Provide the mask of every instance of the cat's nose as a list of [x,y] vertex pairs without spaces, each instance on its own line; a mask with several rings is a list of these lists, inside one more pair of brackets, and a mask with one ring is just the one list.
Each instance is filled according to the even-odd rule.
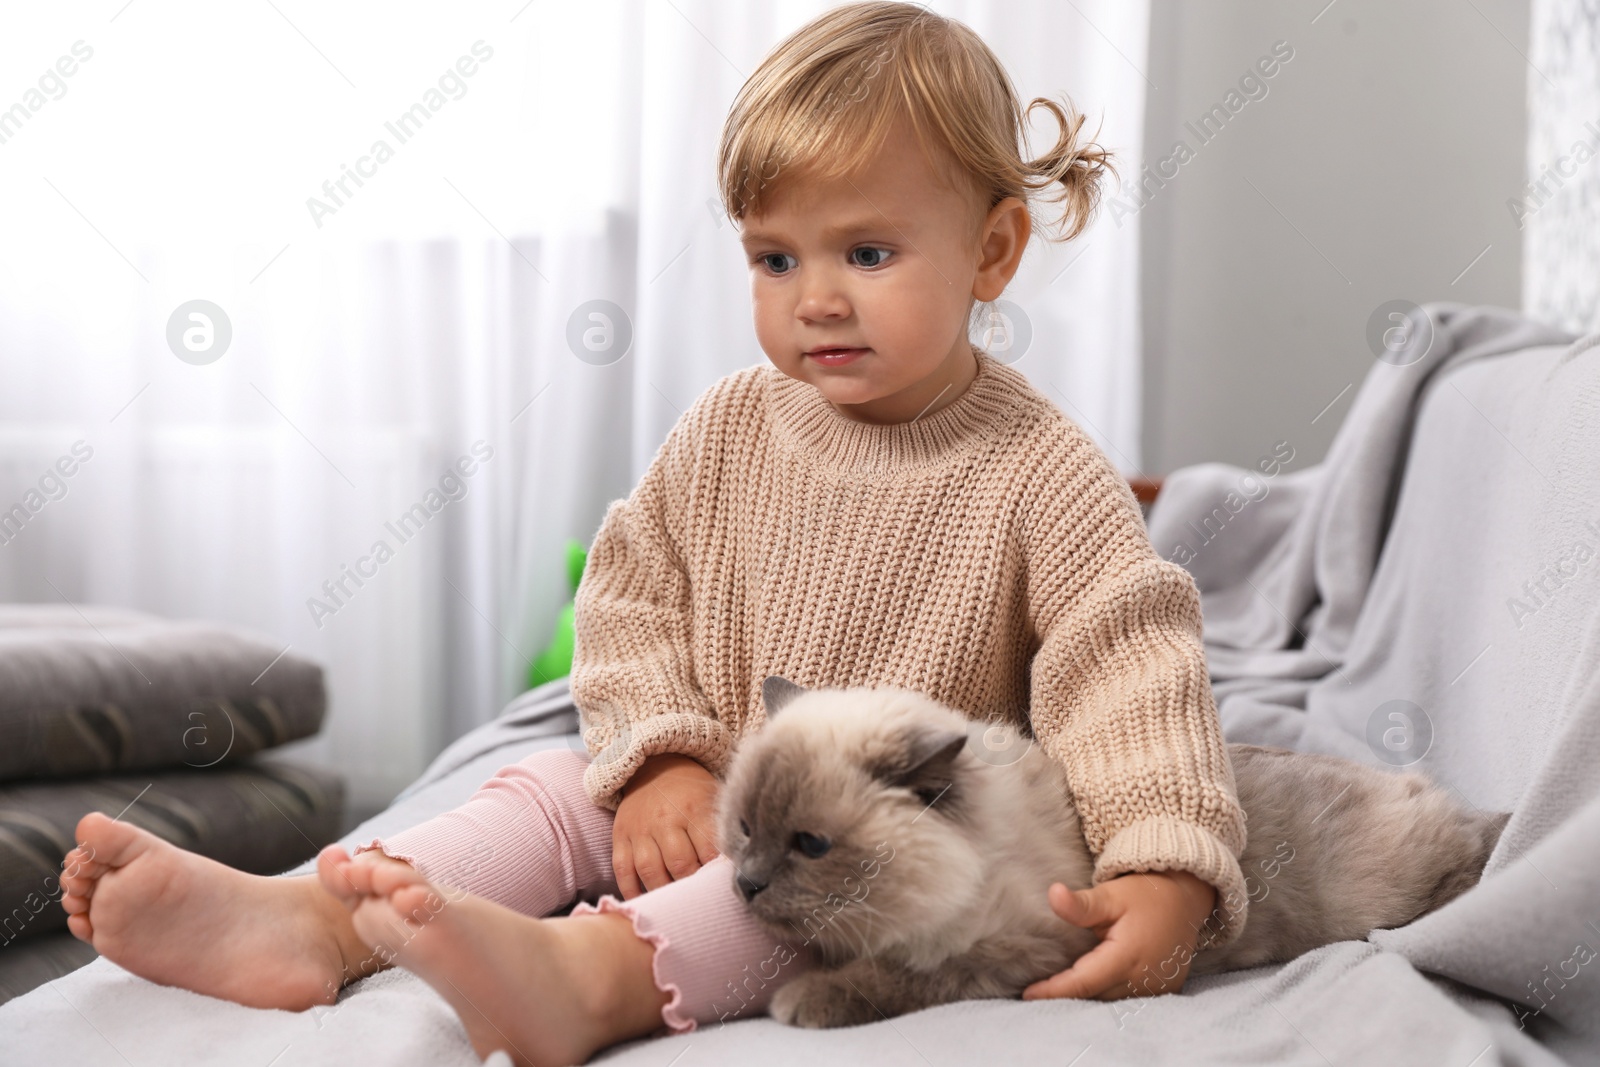
[[741,872],[736,875],[736,885],[747,904],[760,892],[767,887],[767,882],[755,882]]

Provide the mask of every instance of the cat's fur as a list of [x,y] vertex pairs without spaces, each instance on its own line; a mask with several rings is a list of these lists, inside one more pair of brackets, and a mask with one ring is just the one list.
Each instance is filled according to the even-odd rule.
[[[1009,726],[976,723],[920,694],[897,689],[804,690],[774,675],[762,686],[770,722],[740,744],[721,794],[719,837],[754,916],[792,944],[800,942],[823,964],[779,987],[769,1011],[783,1023],[815,1027],[851,1025],[961,999],[1016,996],[1030,983],[1061,971],[1098,942],[1095,934],[1056,917],[1046,898],[1050,883],[1089,887],[1093,865],[1061,767],[1038,746]],[[1423,776],[1382,771],[1337,758],[1248,745],[1229,745],[1238,793],[1247,818],[1247,845],[1241,858],[1250,900],[1246,925],[1234,942],[1194,954],[1191,975],[1284,961],[1321,945],[1408,923],[1475,885],[1508,816],[1468,812]],[[826,850],[809,857],[805,833],[827,842]]]

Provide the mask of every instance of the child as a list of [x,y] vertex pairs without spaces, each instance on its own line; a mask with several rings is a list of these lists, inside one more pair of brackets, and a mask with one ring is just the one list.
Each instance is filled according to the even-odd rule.
[[776,986],[806,966],[805,954],[783,953],[747,914],[711,830],[718,782],[738,738],[762,725],[760,683],[774,673],[806,686],[907,686],[982,719],[1020,722],[1067,768],[1095,864],[1093,888],[1051,887],[1051,903],[1064,919],[1103,933],[1097,949],[1024,995],[1113,997],[1179,988],[1205,922],[1210,943],[1228,942],[1244,922],[1243,823],[1207,677],[1196,588],[1186,571],[1154,554],[1131,490],[1096,446],[1020,375],[966,340],[973,302],[997,300],[1017,269],[1032,231],[1030,193],[1059,182],[1071,238],[1092,214],[1106,154],[1077,140],[1083,118],[1039,100],[1063,125],[1057,145],[1034,163],[1017,153],[1024,117],[1003,67],[970,29],[910,4],[874,2],[834,8],[777,46],[740,92],[724,130],[719,162],[724,198],[749,258],[756,333],[772,365],[747,368],[717,381],[676,424],[633,493],[607,510],[579,589],[573,688],[590,756],[558,748],[505,768],[462,807],[358,850],[324,849],[316,878],[257,878],[227,869],[97,813],[84,818],[63,881],[72,932],[139,975],[252,1005],[300,1009],[332,1000],[341,984],[395,960],[424,977],[458,1010],[478,1051],[504,1048],[526,1063],[571,1063],[621,1039],[758,1013]]

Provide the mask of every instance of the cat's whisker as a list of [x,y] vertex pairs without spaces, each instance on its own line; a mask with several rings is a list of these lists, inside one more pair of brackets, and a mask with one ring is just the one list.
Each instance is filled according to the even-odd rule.
[[882,912],[874,905],[867,904],[864,897],[861,901],[855,903],[855,906],[867,915],[875,917],[883,917]]
[[[875,907],[864,903],[854,905],[858,910],[858,917],[865,919],[865,933],[871,933],[874,921],[885,916]],[[846,907],[846,911],[851,910]]]
[[866,956],[870,954],[870,947],[864,935],[856,930],[852,923],[840,922],[841,930],[860,946],[856,953],[859,956]]
[[854,936],[860,943],[859,955],[866,958],[870,958],[874,955],[869,937],[872,919],[881,915],[877,908],[858,902],[853,902],[841,911],[838,918],[842,919],[850,910],[852,906],[860,908],[865,915],[867,922],[867,927],[865,931],[858,929],[855,921],[858,916],[852,916],[849,923],[841,923],[847,933]]
[[[851,923],[848,913],[856,905],[853,898],[843,908],[827,917],[824,932],[830,927],[836,929],[840,938],[848,944],[853,954],[861,955],[867,946],[867,942],[855,929]],[[825,905],[819,902],[819,908]],[[856,948],[859,942],[861,949]]]

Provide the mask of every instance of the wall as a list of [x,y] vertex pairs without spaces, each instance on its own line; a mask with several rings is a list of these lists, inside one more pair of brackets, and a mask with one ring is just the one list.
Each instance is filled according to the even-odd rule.
[[[1145,472],[1151,475],[1210,459],[1251,466],[1280,440],[1295,448],[1295,469],[1321,459],[1374,355],[1366,339],[1368,320],[1384,302],[1446,300],[1520,307],[1521,236],[1507,203],[1524,185],[1529,0],[1348,0],[1272,3],[1255,0],[1153,0],[1145,145],[1149,166],[1173,157],[1164,186],[1151,179],[1135,197],[1133,174],[1107,211],[1140,217],[1146,390],[1143,409]],[[1281,41],[1292,56],[1265,79],[1251,69]],[[1238,109],[1207,133],[1196,121],[1216,104]]]

